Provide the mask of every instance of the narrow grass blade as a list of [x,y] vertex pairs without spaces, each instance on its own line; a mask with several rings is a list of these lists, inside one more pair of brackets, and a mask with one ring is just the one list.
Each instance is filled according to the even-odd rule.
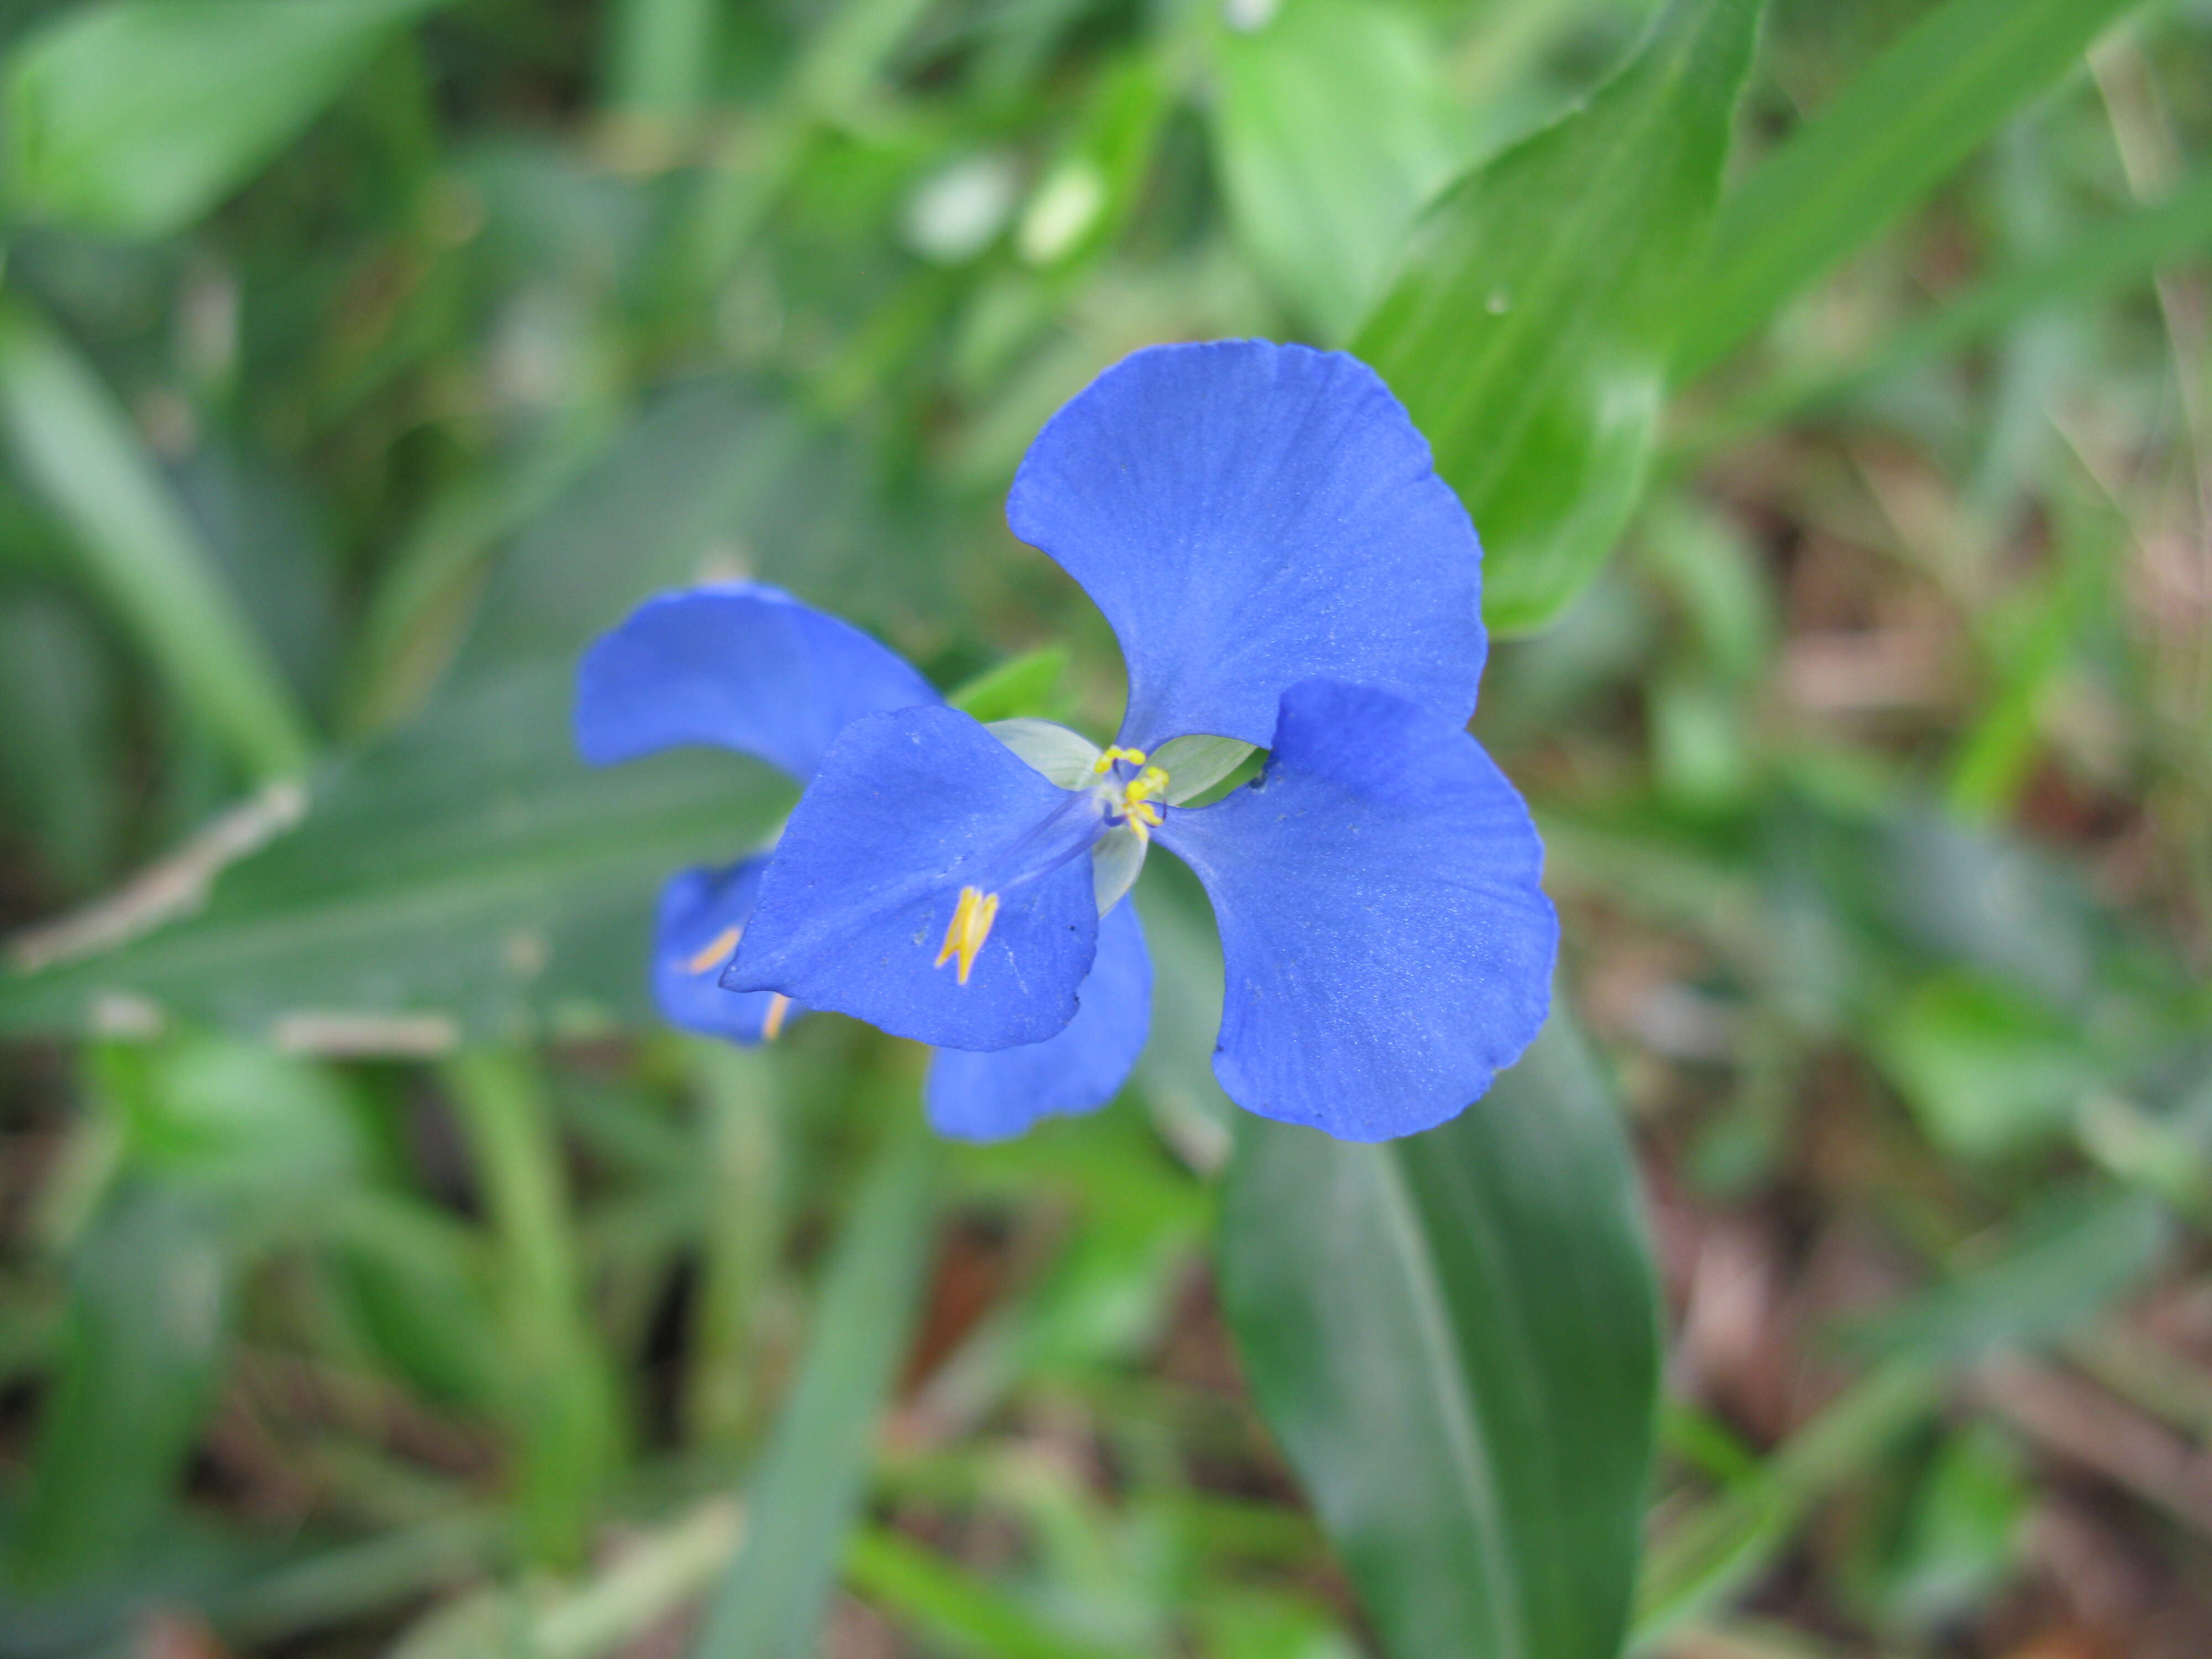
[[531,1065],[519,1054],[478,1052],[458,1057],[445,1068],[445,1080],[475,1157],[477,1174],[497,1238],[497,1267],[510,1364],[507,1379],[515,1439],[517,1501],[524,1540],[536,1559],[558,1567],[580,1564],[599,1498],[618,1457],[620,1439],[611,1370],[586,1316],[566,1176],[544,1085]]
[[210,1203],[157,1182],[134,1180],[119,1184],[77,1247],[71,1267],[72,1291],[58,1372],[43,1402],[25,1501],[6,1564],[8,1577],[26,1589],[46,1589],[123,1571],[168,1507],[215,1383],[229,1322],[233,1263]]
[[2163,266],[2212,251],[2212,168],[2201,168],[2157,202],[2128,209],[2080,228],[2053,254],[2002,266],[1943,300],[1936,308],[1845,362],[1765,382],[1729,406],[1694,440],[1700,449],[1740,439],[1796,415],[1837,404],[1923,364],[2000,335],[2013,325],[2050,308],[2147,284]]
[[70,526],[87,575],[147,653],[180,701],[222,741],[247,773],[264,779],[289,775],[303,769],[311,747],[307,724],[286,688],[272,657],[255,635],[123,410],[87,365],[57,332],[18,304],[0,312],[0,417],[21,472]]
[[2134,0],[1948,0],[1909,31],[1760,166],[1725,204],[1713,238],[1707,274],[1691,289],[1674,352],[1674,375],[1679,382],[1704,371],[1759,328],[1778,307],[1831,264],[1876,235],[1922,198],[2023,105],[2073,64],[2101,29],[2131,6]]
[[847,1573],[853,1589],[896,1620],[923,1632],[949,1653],[981,1659],[1134,1659],[1126,1652],[1084,1642],[1037,1616],[1024,1604],[900,1534],[884,1528],[868,1528],[854,1534],[846,1557]]
[[936,1147],[915,1113],[902,1118],[857,1194],[817,1304],[809,1346],[773,1437],[748,1490],[746,1541],[720,1589],[694,1651],[696,1659],[796,1659],[815,1651],[820,1624],[872,1462],[875,1425],[906,1352],[929,1252]]
[[1664,1651],[1663,1639],[1687,1621],[1713,1612],[1757,1580],[1786,1546],[1812,1507],[1885,1449],[1928,1419],[1942,1403],[1943,1387],[1941,1369],[1919,1358],[1895,1359],[1875,1370],[1796,1434],[1755,1474],[1673,1523],[1653,1544],[1640,1589],[1637,1618],[1629,1643],[1630,1652]]
[[15,48],[4,68],[9,118],[0,146],[9,191],[20,210],[102,232],[155,236],[183,228],[221,200],[307,124],[392,33],[446,0],[111,0],[70,8]]

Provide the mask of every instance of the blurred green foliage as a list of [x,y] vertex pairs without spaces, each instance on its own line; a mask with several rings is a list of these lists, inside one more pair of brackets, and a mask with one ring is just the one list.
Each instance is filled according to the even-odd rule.
[[[0,10],[0,1654],[220,1653],[878,1655],[1605,1659],[1621,1649],[1692,1656],[2202,1654],[2212,1639],[2212,9],[2198,0],[50,0]],[[659,1030],[644,996],[647,911],[668,871],[740,852],[787,810],[789,787],[750,762],[692,754],[592,774],[568,744],[576,652],[643,594],[719,573],[755,574],[876,629],[971,708],[1111,730],[1121,690],[1111,636],[1067,580],[1006,535],[997,503],[1037,425],[1103,366],[1149,342],[1242,333],[1351,346],[1390,379],[1483,531],[1495,652],[1476,728],[1536,806],[1566,927],[1559,1014],[1531,1058],[1454,1126],[1382,1149],[1237,1119],[1206,1067],[1221,968],[1194,884],[1158,859],[1139,891],[1158,963],[1155,1037],[1122,1101],[988,1150],[923,1143],[916,1051],[830,1018],[747,1054]]]

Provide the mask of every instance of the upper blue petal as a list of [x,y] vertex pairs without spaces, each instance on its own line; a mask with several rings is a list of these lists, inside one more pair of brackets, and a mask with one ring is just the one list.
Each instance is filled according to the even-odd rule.
[[1539,884],[1542,848],[1522,799],[1476,742],[1451,721],[1387,691],[1315,680],[1285,693],[1266,771],[1253,783],[1201,811],[1171,811],[1156,837],[1189,863],[1208,891],[1219,924],[1227,981],[1215,1073],[1233,1100],[1263,1116],[1316,1127],[1344,1140],[1372,1141],[1413,1133],[1456,1115],[1532,1041],[1546,1017],[1558,935],[1556,915]]
[[1432,469],[1430,448],[1381,379],[1354,357],[1245,340],[1146,349],[1109,369],[1051,419],[1028,451],[1007,500],[1008,521],[1016,536],[1048,553],[1082,585],[1113,626],[1126,658],[1130,688],[1120,742],[1147,750],[1172,737],[1203,732],[1267,744],[1283,692],[1299,681],[1322,675],[1395,691],[1462,726],[1474,708],[1486,644],[1480,610],[1480,545],[1463,507]]
[[1152,965],[1134,906],[1124,901],[1099,921],[1096,958],[1079,992],[1079,1012],[1063,1030],[1044,1042],[987,1053],[940,1048],[933,1059],[925,1094],[930,1122],[941,1134],[985,1142],[1018,1136],[1046,1115],[1088,1113],[1105,1104],[1121,1089],[1145,1045],[1150,1024]]
[[[751,916],[767,858],[755,857],[723,869],[693,868],[682,871],[664,884],[659,905],[651,975],[656,1003],[665,1019],[680,1028],[746,1044],[762,1042],[776,994],[768,992],[742,993],[725,989],[718,981]],[[787,1024],[806,1012],[795,1002],[784,1012]]]
[[935,690],[902,659],[859,629],[765,585],[739,582],[708,586],[650,599],[589,648],[580,667],[575,729],[580,751],[593,764],[626,761],[674,744],[704,744],[735,749],[774,764],[803,781],[813,775],[830,744],[844,726],[863,714],[939,702]]
[[[961,1048],[996,1048],[1043,1041],[1062,1029],[1076,1013],[1076,990],[1091,967],[1097,927],[1088,848],[1097,831],[1097,803],[1052,784],[968,715],[939,705],[866,716],[850,724],[830,747],[769,861],[754,915],[724,982],[733,989],[782,991],[808,1006],[850,1013],[902,1037]],[[965,986],[951,965],[933,966],[963,887],[999,893],[1001,908]]]

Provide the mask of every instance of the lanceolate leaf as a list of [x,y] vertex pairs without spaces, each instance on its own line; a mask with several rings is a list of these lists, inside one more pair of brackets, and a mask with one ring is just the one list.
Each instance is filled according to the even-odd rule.
[[1486,544],[1486,617],[1498,629],[1532,629],[1554,617],[1597,573],[1636,502],[1651,453],[1686,272],[1698,269],[1713,216],[1739,89],[1753,52],[1760,0],[1674,0],[1638,56],[1581,112],[1537,134],[1462,179],[1423,217],[1394,285],[1357,336],[1352,349],[1382,372],[1433,446],[1438,471],[1462,495]]
[[1220,90],[1211,112],[1223,183],[1237,233],[1270,285],[1298,315],[1331,340],[1354,328],[1387,275],[1389,258],[1423,200],[1463,162],[1443,88],[1438,54],[1415,17],[1377,0],[1289,0],[1271,17],[1250,30],[1224,24],[1213,33]]
[[5,67],[7,118],[0,143],[8,193],[20,210],[100,231],[152,236],[180,228],[214,206],[304,126],[396,31],[445,0],[115,0],[74,8],[20,46]]
[[307,1048],[437,1050],[468,1034],[512,1034],[546,1020],[643,1013],[648,909],[659,881],[684,863],[731,860],[757,843],[792,792],[776,774],[735,757],[699,750],[595,771],[575,758],[568,730],[569,668],[561,662],[498,678],[432,710],[418,726],[336,760],[311,781],[306,823],[228,869],[179,869],[112,902],[81,942],[131,930],[212,875],[206,907],[111,950],[23,967],[53,953],[55,933],[13,942],[14,966],[0,961],[0,1031],[61,1031],[177,1015]]
[[1936,185],[2029,99],[2050,85],[2133,0],[1950,0],[1920,21],[1764,163],[1728,201],[1711,246],[1710,269],[1689,292],[1675,362],[1676,378],[1687,378],[1713,363],[1764,323],[1777,307],[1832,263],[1872,238]]
[[1613,1659],[1628,1613],[1651,1442],[1658,1335],[1654,1285],[1626,1140],[1596,1063],[1563,1012],[1555,1012],[1545,1035],[1484,1099],[1445,1127],[1395,1143],[1360,1147],[1256,1119],[1242,1119],[1224,1218],[1219,1263],[1229,1316],[1257,1402],[1308,1489],[1393,1659]]

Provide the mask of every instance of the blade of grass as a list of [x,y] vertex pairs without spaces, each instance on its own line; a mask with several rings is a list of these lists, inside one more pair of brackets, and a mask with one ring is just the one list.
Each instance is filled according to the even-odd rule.
[[1764,162],[1723,206],[1706,277],[1686,291],[1695,301],[1684,313],[1674,354],[1674,379],[1684,382],[1717,362],[1821,271],[1882,231],[1949,173],[2020,107],[2075,64],[2099,32],[2134,0],[1949,0],[1922,20]]
[[506,1539],[503,1519],[489,1510],[470,1510],[382,1532],[281,1566],[218,1600],[209,1611],[225,1638],[235,1647],[263,1646],[363,1616],[468,1580],[496,1557]]
[[443,1067],[444,1080],[473,1152],[484,1205],[497,1237],[498,1274],[511,1351],[518,1517],[526,1545],[534,1557],[556,1567],[580,1563],[597,1500],[617,1460],[619,1437],[611,1371],[585,1317],[580,1277],[573,1246],[576,1233],[550,1105],[535,1068],[520,1054],[477,1050],[456,1058]]
[[530,1656],[530,1659],[592,1659],[627,1650],[697,1595],[728,1558],[744,1525],[740,1512],[726,1498],[714,1498],[663,1525],[641,1531],[609,1564],[570,1585],[500,1586],[442,1607],[421,1621],[391,1648],[392,1659],[483,1659],[491,1655]]
[[15,47],[4,66],[9,120],[0,149],[13,207],[109,234],[161,235],[182,228],[228,194],[313,118],[393,35],[446,0],[110,0],[66,7]]
[[2148,281],[2165,265],[2212,250],[2212,168],[2201,168],[2155,203],[2128,209],[2080,229],[2054,254],[2005,266],[1972,283],[1933,310],[1847,360],[1762,384],[1698,430],[1690,447],[1705,453],[1800,414],[1835,404],[1930,361],[1995,337],[2027,317],[2067,302],[2095,298]]
[[100,592],[181,702],[225,744],[248,774],[265,781],[303,770],[312,746],[307,722],[284,685],[273,659],[257,636],[124,411],[88,365],[56,331],[18,301],[0,313],[0,416],[21,473],[70,526],[88,581]]
[[930,0],[845,0],[817,32],[785,80],[782,99],[736,130],[705,172],[668,269],[679,301],[695,300],[713,291],[781,193],[817,123],[846,112],[884,67],[930,3]]
[[623,0],[611,9],[608,104],[623,116],[674,125],[697,115],[710,94],[718,0]]
[[695,1437],[707,1445],[733,1447],[744,1444],[758,1413],[759,1314],[776,1266],[783,1223],[784,1152],[772,1054],[717,1041],[694,1039],[684,1045],[702,1111],[703,1154],[711,1165],[714,1201],[707,1222],[701,1268],[696,1342],[685,1379],[685,1419]]
[[980,1580],[901,1534],[881,1528],[869,1528],[854,1535],[845,1558],[848,1583],[854,1592],[899,1621],[925,1633],[933,1645],[976,1659],[1126,1659],[1121,1650],[1089,1644],[1042,1620],[1006,1593]]
[[71,1293],[58,1370],[48,1384],[31,1461],[27,1497],[10,1543],[7,1577],[17,1586],[43,1589],[99,1577],[125,1567],[174,1500],[174,1489],[217,1380],[230,1323],[234,1261],[210,1203],[164,1183],[135,1179],[118,1185],[78,1245],[70,1266]]
[[693,1651],[697,1659],[793,1659],[812,1651],[848,1533],[863,1497],[874,1448],[873,1426],[905,1354],[929,1252],[937,1146],[911,1109],[902,1115],[859,1192],[823,1285],[806,1352],[790,1395],[749,1490],[747,1539],[720,1588]]
[[1632,1653],[1647,1652],[1686,1621],[1711,1613],[1753,1582],[1780,1553],[1812,1507],[1878,1452],[1925,1419],[1941,1402],[1944,1376],[1941,1368],[1918,1357],[1893,1360],[1875,1370],[1797,1432],[1752,1476],[1695,1510],[1662,1534],[1649,1551],[1628,1647]]

